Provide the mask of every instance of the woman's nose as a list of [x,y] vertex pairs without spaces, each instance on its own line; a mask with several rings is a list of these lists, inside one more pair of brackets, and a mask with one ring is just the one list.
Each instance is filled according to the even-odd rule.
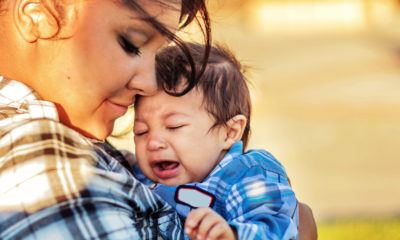
[[127,84],[127,88],[133,90],[139,91],[138,94],[142,95],[147,96],[155,94],[155,93],[158,88],[156,79],[155,66],[155,59],[154,55],[152,56],[140,56],[140,61],[137,66],[135,73]]

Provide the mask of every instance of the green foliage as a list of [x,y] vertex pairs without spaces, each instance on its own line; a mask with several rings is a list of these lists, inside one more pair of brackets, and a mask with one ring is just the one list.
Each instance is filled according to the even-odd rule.
[[385,219],[363,219],[343,220],[339,220],[324,222],[318,224],[318,239],[321,240],[400,240],[400,218],[389,218]]

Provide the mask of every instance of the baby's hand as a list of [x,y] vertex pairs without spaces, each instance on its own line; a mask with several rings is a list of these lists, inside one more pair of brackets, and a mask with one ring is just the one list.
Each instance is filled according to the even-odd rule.
[[218,214],[211,209],[202,207],[194,210],[189,213],[186,219],[185,226],[185,231],[188,236],[192,239],[199,240],[212,240],[216,239],[221,240],[233,240],[237,239],[236,233],[228,223]]

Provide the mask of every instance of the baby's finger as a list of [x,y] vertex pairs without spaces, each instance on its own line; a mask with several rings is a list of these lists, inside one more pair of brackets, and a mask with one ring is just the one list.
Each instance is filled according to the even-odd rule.
[[208,209],[209,208],[198,208],[194,210],[190,211],[186,219],[185,226],[185,231],[188,236],[190,235],[195,228],[197,228],[200,223],[205,215],[209,212]]
[[193,229],[193,230],[190,234],[186,233],[189,238],[192,239],[196,239],[196,237],[198,233],[197,228]]
[[207,211],[203,209],[208,209],[206,208],[197,208],[197,209],[190,211],[186,218],[185,225],[185,230],[186,234],[190,237],[195,228],[196,230],[197,228],[200,223],[200,222],[204,216],[207,212]]
[[226,221],[216,213],[211,211],[209,213],[204,216],[198,227],[198,230],[197,239],[205,239],[206,237],[208,238],[209,231],[216,225],[221,222],[223,223]]
[[235,239],[235,236],[233,231],[229,225],[227,223],[223,222],[218,222],[210,229],[207,236],[207,240],[222,239]]

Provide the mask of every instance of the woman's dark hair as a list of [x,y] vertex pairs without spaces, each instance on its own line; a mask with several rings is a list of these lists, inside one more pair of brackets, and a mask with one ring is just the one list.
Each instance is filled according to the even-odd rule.
[[[200,61],[194,59],[189,48],[185,42],[170,31],[165,26],[149,15],[140,5],[140,4],[133,0],[120,0],[126,5],[137,11],[144,16],[144,20],[148,22],[160,32],[174,42],[178,48],[182,51],[183,56],[187,62],[187,66],[191,69],[188,73],[186,87],[181,91],[176,91],[177,87],[176,85],[171,88],[166,88],[167,85],[163,84],[158,84],[162,89],[168,93],[175,96],[181,96],[190,91],[194,87],[196,86],[201,76],[205,71],[211,45],[211,26],[207,8],[204,0],[182,0],[180,20],[180,30],[195,20],[203,34],[204,40],[204,45],[202,57]],[[171,7],[167,2],[170,0],[156,0],[167,8]],[[167,86],[171,86],[172,82]],[[198,15],[200,15],[200,20],[198,16]]]
[[[206,109],[215,119],[215,123],[212,128],[226,124],[233,117],[240,114],[244,115],[247,119],[247,121],[242,138],[245,150],[248,143],[250,132],[251,102],[249,90],[247,84],[248,81],[245,76],[245,69],[229,49],[220,45],[216,45],[211,47],[209,56],[205,70],[196,87],[203,95],[203,103]],[[165,89],[169,89],[169,92],[174,92],[180,86],[185,83],[184,81],[190,77],[190,70],[188,61],[181,49],[175,46],[170,46],[160,51],[156,58],[157,74],[157,78],[158,84],[163,84]],[[204,59],[205,46],[201,44],[191,43],[187,43],[195,62],[198,63]],[[170,95],[176,96],[175,93]]]
[[[207,8],[204,0],[181,0],[180,29],[185,27],[195,20],[203,34],[205,44],[203,58],[201,62],[194,61],[186,44],[163,24],[158,21],[148,13],[145,9],[141,7],[141,3],[135,0],[114,0],[136,11],[143,16],[143,20],[148,22],[162,34],[166,36],[176,44],[182,51],[185,57],[191,70],[188,79],[187,87],[180,92],[171,92],[171,94],[182,95],[191,90],[197,83],[205,68],[210,49],[211,39],[211,26]],[[44,5],[46,6],[49,11],[55,18],[59,27],[59,33],[64,24],[65,15],[64,8],[67,3],[62,0],[41,0]],[[172,8],[171,1],[178,2],[175,0],[153,0],[168,8]],[[2,5],[8,0],[0,0],[0,14],[8,9],[1,9]],[[201,65],[201,68],[196,67],[196,63]],[[168,88],[163,90],[168,92]]]

